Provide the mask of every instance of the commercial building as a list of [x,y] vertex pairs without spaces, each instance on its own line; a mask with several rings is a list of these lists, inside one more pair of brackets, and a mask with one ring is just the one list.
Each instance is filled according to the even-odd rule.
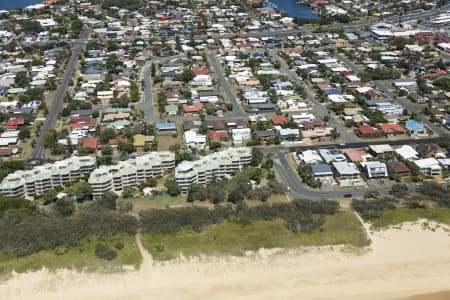
[[92,186],[94,198],[99,196],[108,191],[122,191],[125,186],[135,186],[140,183],[145,181],[150,178],[172,170],[175,168],[175,157],[174,153],[168,152],[150,152],[150,153],[125,161],[120,161],[117,165],[105,166],[101,166],[93,171],[90,175],[88,182]]
[[7,196],[16,197],[29,197],[36,194],[41,194],[51,189],[63,186],[71,180],[75,180],[95,169],[96,165],[96,160],[94,157],[86,156],[81,157],[75,156],[70,158],[50,164],[35,167],[31,170],[20,170],[10,174],[6,177],[5,177],[0,185],[0,193]]
[[175,180],[183,192],[187,192],[189,188],[192,184],[198,184],[203,185],[208,183],[214,178],[219,180],[240,170],[244,166],[250,164],[252,157],[252,152],[250,148],[241,147],[243,148],[230,148],[220,152],[216,152],[206,156],[202,157],[198,160],[194,161],[183,161],[175,168]]

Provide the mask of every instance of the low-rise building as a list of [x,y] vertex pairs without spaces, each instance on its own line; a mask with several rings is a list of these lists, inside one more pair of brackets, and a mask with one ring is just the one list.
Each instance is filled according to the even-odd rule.
[[333,162],[332,164],[335,169],[337,173],[337,176],[340,181],[346,181],[350,182],[358,180],[359,182],[360,178],[360,172],[355,164],[350,162]]
[[198,160],[194,161],[183,161],[175,168],[175,180],[183,192],[187,192],[189,188],[192,184],[197,184],[204,185],[211,181],[214,178],[219,180],[240,170],[244,166],[250,164],[252,157],[252,152],[250,148],[230,148],[220,152],[216,152],[206,156],[202,157]]
[[417,167],[419,170],[419,172],[429,175],[433,176],[436,175],[440,175],[442,172],[442,168],[438,160],[432,157],[423,159],[417,160],[415,160],[414,163]]
[[315,180],[318,180],[322,182],[333,182],[333,173],[330,165],[326,164],[317,164],[311,166],[311,170]]
[[371,179],[380,178],[386,178],[388,175],[387,167],[386,164],[378,161],[369,161],[367,162],[362,162],[361,165],[363,166],[367,176],[367,178]]

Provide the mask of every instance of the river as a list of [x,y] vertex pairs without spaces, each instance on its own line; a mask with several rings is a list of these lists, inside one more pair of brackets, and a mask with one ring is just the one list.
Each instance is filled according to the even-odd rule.
[[42,2],[42,0],[0,0],[0,10],[10,9],[17,8],[23,8],[27,6],[37,4]]
[[268,0],[271,4],[275,5],[279,10],[285,13],[289,16],[294,18],[309,19],[319,19],[320,17],[309,7],[305,5],[299,4],[294,0]]

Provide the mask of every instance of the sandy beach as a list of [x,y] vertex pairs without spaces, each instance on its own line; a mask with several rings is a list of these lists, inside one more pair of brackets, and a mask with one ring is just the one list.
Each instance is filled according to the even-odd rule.
[[369,232],[372,243],[369,250],[359,251],[340,246],[283,250],[284,249],[262,250],[242,257],[211,257],[183,258],[166,263],[154,263],[148,253],[144,257],[144,263],[139,271],[131,271],[121,274],[100,275],[96,274],[84,274],[68,270],[63,270],[53,273],[44,270],[16,275],[8,281],[0,285],[0,299],[26,299],[45,300],[62,299],[66,300],[85,299],[107,300],[120,299],[134,300],[147,299],[307,299],[336,299],[357,300],[394,299],[398,300],[449,299],[450,281],[450,241],[449,228],[432,222],[426,230],[420,221],[381,231]]

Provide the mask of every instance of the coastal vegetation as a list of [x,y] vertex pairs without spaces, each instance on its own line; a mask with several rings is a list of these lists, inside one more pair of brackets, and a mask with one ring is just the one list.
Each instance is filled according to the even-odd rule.
[[190,229],[183,229],[175,233],[143,233],[143,243],[155,260],[167,260],[176,258],[181,254],[185,256],[200,255],[241,255],[246,251],[255,251],[261,248],[283,248],[305,246],[313,246],[346,244],[359,247],[368,245],[367,239],[358,220],[350,211],[339,211],[332,215],[327,215],[320,229],[312,232],[293,232],[287,228],[286,221],[281,218],[277,218],[270,220],[253,220],[247,223],[241,223],[227,220],[222,223],[208,226],[200,233]]
[[362,199],[353,199],[351,205],[352,209],[359,213],[363,219],[370,222],[374,228],[381,228],[402,223],[403,222],[416,221],[420,219],[426,219],[450,225],[450,206],[449,187],[444,186],[431,181],[426,181],[417,188],[417,193],[407,193],[408,189],[406,185],[402,184],[398,184],[393,187],[392,195],[387,197],[374,197]]
[[368,242],[359,223],[353,214],[347,211],[339,211],[339,205],[336,201],[322,200],[317,201],[301,200],[295,200],[289,203],[282,203],[249,207],[242,203],[235,206],[217,206],[213,209],[197,207],[167,209],[163,210],[154,209],[140,212],[140,218],[144,233],[143,242],[155,259],[160,260],[172,259],[180,254],[187,255],[210,254],[241,254],[245,251],[266,248],[337,244],[350,244],[356,246],[365,246]]

